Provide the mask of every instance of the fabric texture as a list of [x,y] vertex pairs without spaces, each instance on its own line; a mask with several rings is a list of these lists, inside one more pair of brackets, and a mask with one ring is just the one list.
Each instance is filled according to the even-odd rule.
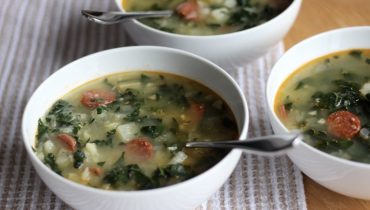
[[[43,0],[24,1],[20,0],[2,0],[0,8],[0,156],[0,209],[70,209],[70,207],[55,196],[39,178],[28,159],[22,140],[21,131],[21,119],[24,108],[33,91],[51,74],[64,65],[78,58],[98,51],[126,45],[127,41],[122,25],[103,26],[92,23],[83,18],[80,13],[80,9],[116,10],[113,0],[65,0],[61,1]],[[265,158],[252,155],[244,155],[232,176],[219,191],[197,209],[254,209],[258,210],[279,209],[306,209],[305,197],[301,173],[285,156],[274,158]],[[272,133],[267,116],[264,92],[266,79],[273,64],[283,52],[283,45],[279,44],[265,56],[252,63],[237,69],[228,69],[229,73],[233,76],[245,92],[249,104],[250,116],[249,136],[258,136]]]

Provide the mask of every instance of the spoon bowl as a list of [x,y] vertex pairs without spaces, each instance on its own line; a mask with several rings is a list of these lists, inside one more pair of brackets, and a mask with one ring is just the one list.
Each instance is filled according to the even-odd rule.
[[170,17],[173,13],[174,12],[170,10],[158,11],[136,12],[125,12],[125,13],[117,11],[110,11],[106,12],[100,11],[85,10],[81,10],[82,15],[88,19],[89,20],[99,24],[108,25],[115,24],[126,21],[132,19],[152,18],[159,17]]
[[220,141],[214,142],[216,141],[201,141],[189,142],[184,146],[191,148],[210,148],[231,149],[241,149],[246,152],[256,153],[262,155],[276,155],[285,154],[289,150],[293,148],[298,145],[302,138],[302,134],[298,132],[289,133],[276,135],[265,136],[253,138],[242,140]]

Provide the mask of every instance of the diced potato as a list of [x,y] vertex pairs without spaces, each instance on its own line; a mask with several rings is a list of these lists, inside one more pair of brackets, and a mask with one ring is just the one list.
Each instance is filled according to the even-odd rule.
[[56,151],[56,147],[55,143],[51,140],[47,140],[47,142],[46,140],[43,146],[44,150],[44,151],[46,154],[50,153],[54,153]]
[[83,140],[84,139],[91,139],[92,137],[90,132],[88,131],[90,130],[84,130],[82,133]]
[[104,124],[104,128],[107,130],[109,130],[116,129],[119,125],[121,123],[115,122],[110,123]]
[[67,151],[65,150],[61,150],[56,157],[56,163],[61,169],[69,167],[72,163],[73,162],[73,158],[71,154]]
[[60,128],[60,132],[69,134],[73,132],[73,128],[70,126],[66,127]]
[[77,174],[73,173],[68,173],[66,176],[67,178],[75,182],[80,183],[80,178]]
[[86,160],[88,162],[93,162],[95,163],[100,161],[99,159],[99,155],[96,144],[94,143],[87,143],[84,150],[85,150]]
[[183,163],[183,161],[187,159],[188,156],[183,152],[181,151],[179,151],[171,160],[169,163],[170,164],[174,164]]
[[360,90],[361,94],[365,96],[370,93],[370,82],[368,82],[364,84]]
[[237,1],[235,0],[225,0],[224,3],[225,6],[229,8],[233,8],[237,6]]
[[136,89],[140,89],[142,85],[143,84],[139,81],[138,81],[132,80],[134,81],[127,81],[118,83],[117,88],[118,90],[123,91],[127,89],[128,88]]
[[116,131],[116,135],[119,137],[120,141],[125,143],[129,141],[134,138],[139,131],[140,128],[138,124],[133,122],[132,123],[128,123],[118,126]]
[[229,10],[226,8],[219,8],[214,10],[211,12],[212,20],[213,18],[213,23],[220,24],[227,22],[229,18],[230,14]]
[[91,174],[89,169],[87,166],[83,171],[81,175],[81,178],[83,182],[87,183],[89,182],[91,178]]

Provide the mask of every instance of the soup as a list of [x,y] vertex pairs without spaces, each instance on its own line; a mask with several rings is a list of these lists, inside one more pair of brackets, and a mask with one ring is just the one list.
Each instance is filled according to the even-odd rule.
[[238,138],[238,131],[234,116],[224,101],[216,94],[204,86],[194,81],[176,75],[148,72],[133,72],[113,75],[90,82],[75,89],[54,103],[46,115],[39,120],[35,148],[36,154],[47,166],[60,175],[78,183],[98,188],[117,190],[135,190],[150,189],[174,184],[185,180],[197,175],[210,168],[225,156],[226,151],[222,150],[184,148],[185,143],[189,141],[205,140],[212,141]]
[[317,59],[301,67],[286,80],[278,91],[275,101],[275,112],[287,128],[292,129],[299,129],[303,131],[305,135],[304,140],[307,143],[323,151],[335,156],[350,160],[361,162],[370,163],[370,54],[370,49],[357,49],[347,51],[337,52]]
[[143,23],[157,29],[173,33],[191,35],[213,35],[229,33],[246,29],[262,24],[278,15],[289,6],[292,0],[147,0],[143,1],[139,0],[123,0],[122,4],[126,11],[146,11],[169,10],[174,10],[175,14],[168,18],[150,18],[139,20]]

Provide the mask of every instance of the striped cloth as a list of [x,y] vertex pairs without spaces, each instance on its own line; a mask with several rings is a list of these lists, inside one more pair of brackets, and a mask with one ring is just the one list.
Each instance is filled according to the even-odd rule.
[[[30,1],[16,0],[2,0],[0,7],[0,154],[0,209],[70,209],[70,207],[57,198],[42,182],[34,171],[28,158],[21,138],[21,119],[23,110],[27,101],[38,85],[57,69],[73,60],[97,51],[125,45],[126,40],[122,25],[108,26],[102,26],[88,22],[80,16],[80,9],[115,10],[114,0],[34,0]],[[272,158],[264,158],[245,154],[230,179],[209,201],[202,205],[197,209],[256,209],[261,210],[274,209],[306,209],[305,197],[301,173],[286,157]],[[267,55],[244,68],[228,70],[245,91],[248,100],[251,113],[250,136],[258,136],[272,133],[264,106],[264,88],[269,68],[283,52],[283,47],[281,43]]]

